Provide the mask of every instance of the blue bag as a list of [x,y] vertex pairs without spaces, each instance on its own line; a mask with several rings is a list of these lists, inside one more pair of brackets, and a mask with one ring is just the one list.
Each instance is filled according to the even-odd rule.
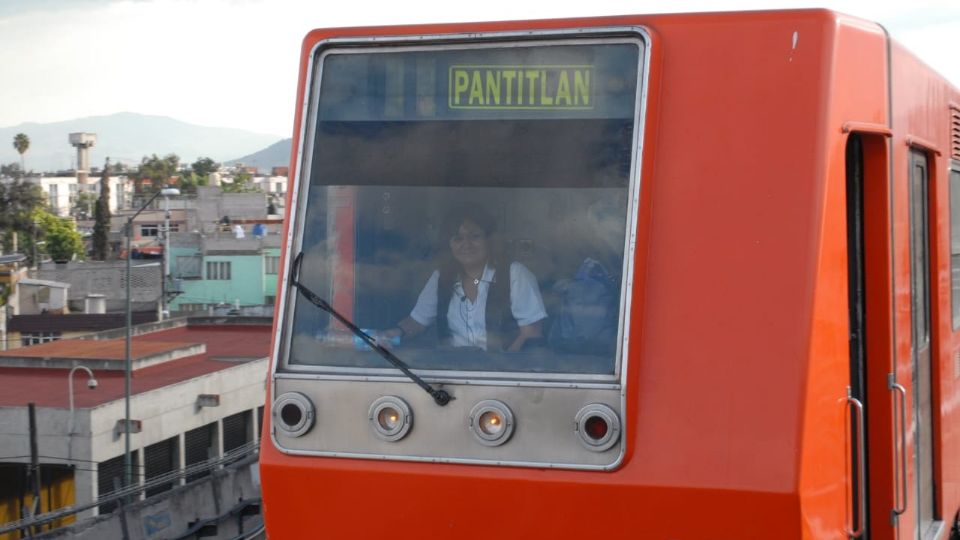
[[591,258],[586,258],[573,279],[558,283],[554,289],[560,294],[560,309],[550,328],[548,342],[553,349],[559,352],[600,355],[613,353],[616,349],[619,296],[619,282],[611,275],[601,263]]

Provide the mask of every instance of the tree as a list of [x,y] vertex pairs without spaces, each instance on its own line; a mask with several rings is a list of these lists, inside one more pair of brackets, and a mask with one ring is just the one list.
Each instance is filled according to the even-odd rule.
[[221,188],[224,193],[241,193],[260,192],[261,190],[251,182],[253,178],[251,174],[245,171],[239,171],[233,178],[232,183],[222,183]]
[[19,178],[22,174],[22,170],[19,164],[15,163],[9,163],[0,165],[0,177],[6,177]]
[[94,218],[95,220],[92,243],[92,259],[97,260],[106,260],[109,253],[109,249],[108,236],[110,228],[111,216],[109,205],[110,189],[109,185],[110,165],[108,157],[100,179],[100,194],[94,210]]
[[19,133],[14,136],[13,142],[13,146],[20,155],[21,164],[21,170],[25,172],[24,159],[23,155],[28,149],[30,145],[30,139],[25,133]]
[[42,208],[45,202],[44,194],[39,186],[18,180],[12,182],[6,184],[0,183],[0,230],[5,233],[4,243],[6,249],[10,249],[12,241],[11,235],[20,232],[33,231],[33,222],[32,215],[37,209]]
[[71,211],[71,215],[78,219],[89,219],[92,217],[96,202],[98,198],[95,193],[88,191],[81,191],[73,201],[73,205]]
[[154,154],[150,157],[144,157],[137,171],[130,174],[134,178],[135,194],[140,195],[144,193],[143,180],[150,180],[151,189],[147,191],[152,193],[166,186],[172,176],[176,175],[179,168],[179,157],[174,154],[169,154],[165,157],[161,158]]
[[[44,206],[45,199],[42,191],[39,186],[18,180],[6,184],[0,183],[0,238],[3,244],[4,251],[12,251],[20,233],[32,232],[35,237],[35,227],[33,219],[33,214]],[[24,241],[22,246],[18,245],[17,249],[28,256],[28,266],[33,264],[32,236],[28,234],[23,237]]]
[[45,251],[55,261],[69,261],[75,257],[84,258],[84,246],[81,235],[76,229],[75,225],[71,220],[57,217],[45,211],[41,210],[35,213],[35,217],[39,223],[42,234],[46,241]]
[[190,166],[192,170],[199,178],[208,178],[211,173],[218,171],[221,165],[210,158],[206,157],[201,157]]

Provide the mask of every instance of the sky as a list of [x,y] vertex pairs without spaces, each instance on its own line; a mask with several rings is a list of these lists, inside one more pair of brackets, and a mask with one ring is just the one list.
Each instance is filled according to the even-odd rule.
[[960,42],[960,0],[913,0],[909,2],[880,2],[876,0],[822,0],[818,2],[791,0],[657,0],[596,0],[560,2],[555,0],[487,0],[483,2],[450,1],[320,0],[0,0],[0,128],[27,122],[51,122],[126,111],[167,116],[198,125],[237,128],[284,137],[292,134],[300,43],[312,28],[393,24],[548,18],[667,12],[718,11],[804,7],[825,7],[882,23],[895,39],[960,87]]

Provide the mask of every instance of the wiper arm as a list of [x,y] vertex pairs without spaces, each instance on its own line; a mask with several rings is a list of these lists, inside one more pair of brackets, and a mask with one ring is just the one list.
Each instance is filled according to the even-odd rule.
[[297,255],[292,264],[289,277],[291,285],[296,287],[300,294],[317,307],[327,312],[335,318],[370,347],[430,395],[438,405],[444,406],[454,399],[446,390],[434,388],[415,373],[411,371],[407,364],[398,358],[391,352],[337,311],[327,302],[321,298],[298,280],[300,265],[303,256],[302,252]]

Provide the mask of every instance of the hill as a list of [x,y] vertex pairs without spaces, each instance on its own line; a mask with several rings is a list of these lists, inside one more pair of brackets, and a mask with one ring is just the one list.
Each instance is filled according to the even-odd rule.
[[292,139],[284,139],[273,144],[268,147],[254,153],[235,159],[230,160],[225,163],[228,165],[233,165],[242,164],[246,166],[256,166],[263,175],[269,173],[272,167],[285,166],[289,165],[292,141]]
[[19,162],[19,156],[12,144],[15,134],[23,132],[30,138],[31,144],[24,156],[26,169],[40,172],[50,172],[75,168],[76,153],[68,141],[68,134],[75,132],[95,133],[98,138],[97,143],[91,150],[91,167],[101,167],[106,158],[129,165],[139,164],[142,158],[155,153],[161,156],[171,153],[177,154],[182,162],[189,163],[200,157],[209,157],[217,161],[223,161],[237,155],[251,152],[277,141],[280,137],[236,129],[199,126],[167,117],[124,112],[105,116],[97,116],[52,123],[25,123],[15,126],[0,128],[0,163]]

